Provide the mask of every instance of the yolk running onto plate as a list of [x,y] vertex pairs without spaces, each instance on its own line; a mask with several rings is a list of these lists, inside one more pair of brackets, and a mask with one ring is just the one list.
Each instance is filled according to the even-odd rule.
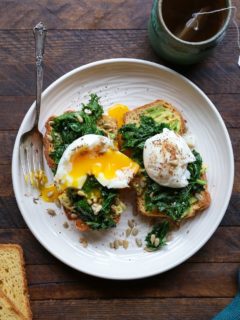
[[118,127],[121,127],[123,124],[123,118],[125,114],[126,113],[130,110],[129,109],[126,105],[120,104],[116,104],[114,105],[108,109],[108,115],[117,120]]
[[40,190],[41,194],[41,198],[46,202],[53,202],[58,199],[59,194],[55,185],[53,184],[47,185],[45,184]]
[[93,153],[89,152],[83,153],[78,153],[73,155],[71,160],[72,168],[70,175],[75,181],[80,177],[86,175],[93,175],[96,177],[101,173],[107,179],[112,179],[116,177],[116,171],[119,170],[129,169],[135,173],[137,172],[139,167],[138,164],[133,161],[121,152],[109,149],[108,151],[102,154]]

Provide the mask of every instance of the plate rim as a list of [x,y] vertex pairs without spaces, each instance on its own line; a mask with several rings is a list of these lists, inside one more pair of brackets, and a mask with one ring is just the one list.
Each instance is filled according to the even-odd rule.
[[60,83],[77,73],[101,65],[116,63],[133,63],[140,64],[163,70],[172,74],[192,87],[205,99],[217,118],[226,138],[227,147],[229,154],[230,167],[229,170],[229,184],[225,198],[225,204],[222,210],[222,214],[215,220],[215,224],[211,226],[211,231],[207,235],[191,252],[184,255],[175,263],[171,266],[167,267],[160,271],[154,271],[142,274],[141,276],[127,275],[122,276],[116,275],[108,275],[81,269],[65,259],[61,255],[51,250],[37,233],[31,229],[30,224],[24,216],[24,209],[19,197],[20,196],[17,185],[16,173],[19,155],[18,147],[21,129],[28,113],[32,112],[35,105],[35,100],[26,113],[19,127],[15,141],[12,156],[12,169],[11,169],[13,189],[18,208],[22,216],[30,231],[42,246],[52,255],[63,263],[78,271],[82,272],[89,275],[105,279],[118,280],[132,280],[146,278],[160,274],[172,269],[183,263],[199,251],[213,235],[220,224],[226,212],[232,193],[234,178],[234,155],[231,140],[225,124],[219,112],[213,103],[205,93],[194,83],[186,77],[166,66],[153,62],[140,59],[128,58],[112,58],[110,59],[105,59],[92,62],[75,68],[59,77],[44,90],[42,94],[43,98],[50,91]]

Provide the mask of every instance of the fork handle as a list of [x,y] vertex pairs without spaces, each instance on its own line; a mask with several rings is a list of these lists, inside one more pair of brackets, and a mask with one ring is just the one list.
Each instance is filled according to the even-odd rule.
[[45,42],[47,30],[45,26],[44,26],[42,22],[40,22],[34,27],[33,31],[35,40],[35,47],[36,67],[36,111],[35,122],[35,126],[38,126],[39,117],[40,113],[41,102],[41,98],[43,83],[43,59]]

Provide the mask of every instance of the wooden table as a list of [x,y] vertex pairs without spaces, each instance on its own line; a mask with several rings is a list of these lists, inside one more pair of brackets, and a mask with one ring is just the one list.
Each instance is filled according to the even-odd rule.
[[149,44],[146,28],[152,0],[44,0],[40,1],[18,0],[0,0],[0,35],[0,197],[0,243],[20,243],[24,248],[32,311],[35,319],[105,319],[168,319],[180,320],[185,319],[198,320],[209,319],[228,304],[237,291],[236,273],[240,263],[240,166],[239,133],[240,121],[239,110],[240,90],[239,69],[237,62],[239,53],[236,42],[236,31],[232,23],[224,40],[213,55],[202,63],[188,68],[174,68],[196,83],[210,98],[216,105],[227,125],[233,144],[236,168],[234,188],[230,204],[221,225],[210,240],[200,251],[184,264],[164,274],[147,279],[136,281],[121,282],[98,279],[73,270],[57,260],[44,249],[33,236],[27,227],[18,209],[13,193],[11,181],[11,162],[12,150],[16,133],[25,114],[34,99],[35,87],[34,42],[31,29],[40,20],[44,21],[49,29],[46,46],[44,88],[60,76],[72,69],[86,63],[101,59],[119,57],[128,57],[139,58],[166,64],[156,56]]

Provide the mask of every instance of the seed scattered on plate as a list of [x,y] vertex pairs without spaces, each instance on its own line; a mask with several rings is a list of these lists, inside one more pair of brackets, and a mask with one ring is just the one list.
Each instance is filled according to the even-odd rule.
[[132,229],[131,228],[127,228],[125,234],[126,232],[126,237],[129,237],[131,233]]
[[63,227],[67,229],[68,227],[69,229],[69,225],[67,221],[63,223]]
[[142,247],[142,240],[138,238],[136,238],[135,241],[138,247]]
[[80,242],[85,249],[88,245],[88,240],[85,238],[80,238]]
[[114,244],[111,242],[110,241],[109,246],[112,250],[114,248]]
[[132,229],[134,226],[134,220],[128,220],[128,226]]
[[39,198],[33,198],[33,202],[34,204],[38,204]]
[[56,199],[54,202],[57,207],[60,208],[61,208],[61,201],[60,203],[59,199]]
[[47,211],[48,214],[53,217],[57,215],[56,214],[55,210],[48,208]]
[[126,249],[128,248],[129,244],[130,243],[126,240],[123,240],[123,248]]
[[135,236],[138,234],[138,230],[135,226],[132,230],[132,235]]
[[119,248],[119,240],[115,239],[117,240],[114,240],[114,244],[113,242],[114,245],[114,248],[117,249]]

